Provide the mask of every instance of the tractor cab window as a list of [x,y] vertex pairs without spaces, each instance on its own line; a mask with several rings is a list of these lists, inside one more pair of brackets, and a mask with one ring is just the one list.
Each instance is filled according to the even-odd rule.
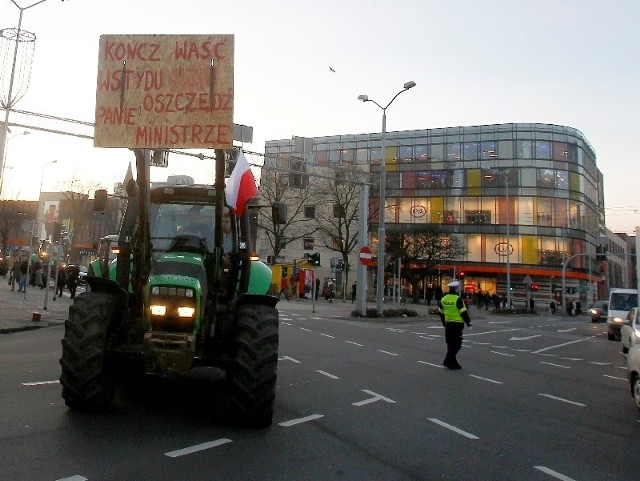
[[[151,222],[151,236],[155,251],[166,250],[175,238],[182,235],[193,235],[198,237],[206,243],[208,251],[212,253],[215,243],[214,235],[215,215],[215,207],[210,205],[186,204],[152,204],[150,216]],[[223,249],[225,253],[231,253],[234,249],[232,230],[232,222],[227,208],[224,209],[222,226],[223,234]]]

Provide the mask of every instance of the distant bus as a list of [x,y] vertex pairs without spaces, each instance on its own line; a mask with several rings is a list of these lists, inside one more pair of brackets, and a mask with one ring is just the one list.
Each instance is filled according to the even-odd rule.
[[629,311],[633,308],[638,306],[638,291],[635,289],[613,288],[610,290],[607,322],[608,340],[615,340],[620,338],[620,332],[623,321],[625,320]]

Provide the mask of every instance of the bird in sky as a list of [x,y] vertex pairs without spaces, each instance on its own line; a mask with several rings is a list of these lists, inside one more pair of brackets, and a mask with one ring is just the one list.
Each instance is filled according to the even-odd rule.
[[336,73],[336,71],[330,66],[329,65],[329,70],[334,73]]

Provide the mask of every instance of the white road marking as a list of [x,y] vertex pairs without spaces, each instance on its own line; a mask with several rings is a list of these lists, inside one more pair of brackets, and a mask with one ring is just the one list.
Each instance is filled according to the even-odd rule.
[[21,383],[22,386],[35,386],[40,385],[55,384],[59,384],[60,381],[58,380],[53,380],[51,381],[31,382],[25,383]]
[[332,379],[339,379],[339,377],[329,373],[325,371],[320,370],[316,370],[316,372],[317,372],[328,377]]
[[538,354],[545,351],[577,343],[585,341],[593,338],[597,336],[590,336],[590,337],[564,343],[557,345],[551,346],[535,351],[533,351],[533,354]]
[[560,359],[572,361],[584,361],[584,359],[580,358],[573,358],[565,357],[561,357]]
[[511,321],[489,321],[488,324],[506,324],[511,323]]
[[588,363],[600,366],[604,366],[609,365],[611,364],[607,362],[590,362]]
[[393,356],[398,356],[399,354],[379,349],[376,351]]
[[571,369],[569,368],[571,367],[558,364],[550,363],[551,362],[540,361],[541,364],[544,364],[552,366],[567,369]]
[[57,481],[89,481],[87,480],[89,479],[79,475],[75,475],[73,476],[56,480]]
[[474,341],[474,344],[481,345],[489,345],[492,343],[486,342],[480,342]]
[[438,368],[444,368],[444,366],[424,361],[416,361],[419,363],[427,365]]
[[420,338],[432,341],[435,339],[431,338],[433,337],[422,335],[417,336],[420,337]]
[[515,357],[515,355],[513,354],[503,353],[495,351],[489,351],[492,353],[499,355],[511,357]]
[[402,333],[406,333],[407,331],[408,330],[393,328],[386,328],[388,331],[393,332]]
[[442,421],[436,418],[427,418],[432,422],[464,436],[470,439],[479,439],[478,437],[470,433],[464,431],[456,427]]
[[499,349],[510,349],[510,347],[506,346],[495,345],[491,347],[494,347],[492,348]]
[[279,423],[280,426],[285,427],[290,427],[299,424],[315,420],[324,417],[324,415],[318,414],[312,414],[314,415],[307,416],[305,417]]
[[303,320],[303,321],[308,319],[305,317],[299,317],[299,320]]
[[487,378],[481,377],[473,374],[469,374],[470,377],[473,377],[477,379],[493,383],[498,384],[503,384],[503,382],[498,381]]
[[519,337],[512,337],[508,340],[513,341],[517,341],[528,340],[539,337],[542,337],[542,335],[529,335],[531,336]]
[[548,394],[540,393],[537,395],[541,396],[546,397],[557,400],[567,403],[583,407],[586,407],[586,405],[581,403],[572,401],[562,398],[550,395]]
[[625,366],[617,366],[614,368],[618,369],[627,370],[627,367]]
[[558,357],[558,355],[556,354],[550,354],[546,353],[544,354],[540,354],[540,356],[551,357]]
[[396,403],[396,402],[392,400],[374,392],[369,390],[361,390],[364,392],[374,397],[361,401],[352,403],[352,405],[356,406],[360,406],[368,404],[379,401],[383,401],[389,403]]
[[513,329],[500,330],[490,331],[480,332],[468,333],[464,333],[465,337],[477,336],[482,335],[496,333],[500,333],[516,331],[521,330],[517,328],[513,328]]
[[566,329],[561,329],[557,330],[557,332],[562,333],[568,332],[576,330],[576,328],[570,328]]
[[287,326],[291,326],[293,324],[286,322],[282,322],[280,323]]
[[514,351],[519,352],[531,352],[531,349],[513,349]]
[[291,357],[287,356],[283,356],[283,357],[277,359],[280,361],[286,360],[291,361],[295,363],[301,363],[301,362]]
[[605,374],[604,377],[606,377],[617,380],[627,381],[627,379],[625,378],[617,377]]
[[363,347],[363,344],[358,343],[353,341],[344,341],[347,343],[361,347]]
[[232,442],[232,440],[226,438],[222,438],[217,440],[200,444],[185,448],[168,452],[164,454],[166,456],[174,458],[186,455],[227,444]]
[[328,338],[335,339],[335,337],[328,334],[321,333],[320,335]]
[[574,479],[557,472],[543,466],[534,466],[534,468],[539,470],[546,474],[548,474],[562,481],[575,481]]
[[324,318],[317,317],[313,317],[310,319],[317,320],[321,320]]
[[311,332],[311,330],[307,328],[300,327],[298,328],[304,331]]

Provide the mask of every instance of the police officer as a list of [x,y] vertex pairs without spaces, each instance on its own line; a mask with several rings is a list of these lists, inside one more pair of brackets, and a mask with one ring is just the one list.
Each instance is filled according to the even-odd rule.
[[462,344],[462,333],[465,323],[471,328],[471,321],[465,304],[462,298],[458,295],[457,290],[460,284],[456,279],[448,284],[449,292],[440,299],[438,312],[442,323],[445,328],[445,338],[447,346],[447,354],[443,363],[444,366],[450,369],[462,369],[456,358],[457,354],[461,348]]

